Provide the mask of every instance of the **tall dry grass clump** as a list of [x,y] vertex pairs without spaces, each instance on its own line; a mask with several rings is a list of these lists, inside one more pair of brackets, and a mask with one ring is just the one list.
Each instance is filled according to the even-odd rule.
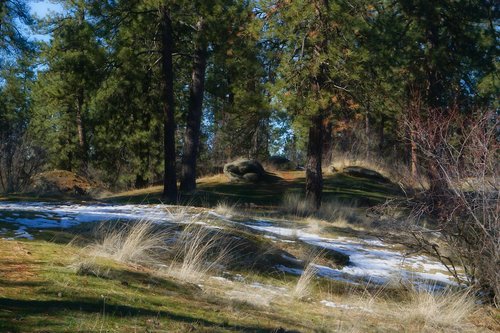
[[337,201],[330,201],[322,203],[322,205],[319,210],[301,195],[297,193],[287,193],[284,197],[280,208],[283,213],[302,218],[309,219],[318,219],[337,224],[341,226],[345,226],[352,220],[358,220],[359,218],[355,211],[354,207],[346,203],[342,203]]
[[283,212],[292,215],[300,217],[307,217],[312,213],[313,209],[308,201],[303,198],[300,194],[296,193],[286,193],[283,199],[282,203],[280,207]]
[[181,280],[191,282],[196,282],[204,278],[209,272],[223,268],[230,260],[232,246],[231,242],[226,240],[219,230],[210,228],[194,223],[187,225],[175,240],[172,247],[174,255],[173,261],[168,268],[166,273]]
[[228,202],[224,201],[219,201],[215,207],[214,206],[214,211],[219,214],[230,217],[235,216],[237,211],[236,208],[236,204],[229,204]]
[[157,263],[161,255],[168,251],[166,241],[169,237],[170,233],[168,229],[161,228],[152,222],[145,220],[137,222],[130,223],[101,224],[96,231],[96,241],[84,249],[85,253],[93,256],[109,258],[121,262],[141,264],[144,265]]
[[310,262],[303,271],[294,288],[292,291],[292,298],[299,300],[304,300],[308,298],[311,294],[312,290],[312,284],[317,272],[317,268],[314,266],[313,262]]
[[409,292],[409,301],[399,309],[403,322],[416,324],[424,328],[451,327],[460,325],[470,315],[471,315],[476,307],[472,295],[466,291],[454,292],[449,290],[441,293],[435,293],[425,290],[416,290],[414,289]]
[[311,296],[312,292],[313,282],[315,278],[318,271],[317,267],[315,265],[321,258],[323,254],[322,252],[312,251],[306,252],[303,258],[305,263],[305,267],[294,288],[292,289],[291,294],[294,299],[300,300],[304,300]]

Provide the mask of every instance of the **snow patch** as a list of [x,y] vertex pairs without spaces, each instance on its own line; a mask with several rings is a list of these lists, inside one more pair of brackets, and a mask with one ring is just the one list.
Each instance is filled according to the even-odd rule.
[[344,309],[347,310],[362,310],[368,312],[373,312],[372,310],[364,307],[361,307],[344,304],[341,304],[326,300],[323,300],[319,302],[327,307]]
[[[340,269],[316,265],[318,276],[351,283],[367,282],[378,284],[384,284],[394,281],[411,282],[418,286],[433,289],[442,288],[446,285],[457,285],[453,277],[449,275],[444,265],[425,256],[406,256],[396,250],[392,250],[393,246],[385,243],[380,240],[371,238],[351,238],[345,237],[327,238],[298,229],[287,228],[270,225],[247,223],[246,226],[253,229],[276,237],[295,238],[301,241],[317,247],[329,249],[348,255],[350,259],[350,264]],[[302,274],[302,270],[288,267],[277,264],[276,269],[288,273],[296,275]]]

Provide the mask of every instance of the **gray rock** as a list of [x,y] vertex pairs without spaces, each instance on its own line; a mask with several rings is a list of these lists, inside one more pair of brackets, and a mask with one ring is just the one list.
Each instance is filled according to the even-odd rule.
[[235,181],[258,182],[264,179],[267,173],[259,162],[255,160],[240,159],[226,164],[225,163],[223,171],[224,173],[230,180]]

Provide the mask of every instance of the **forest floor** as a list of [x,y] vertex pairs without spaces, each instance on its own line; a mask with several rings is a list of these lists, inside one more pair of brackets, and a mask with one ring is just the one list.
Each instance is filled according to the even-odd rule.
[[[297,196],[304,187],[303,172],[282,172],[278,183],[253,185],[228,183],[221,175],[200,179],[196,193],[181,197],[189,206],[158,205],[161,201],[161,186],[115,194],[98,202],[38,201],[31,197],[16,196],[0,199],[0,332],[436,332],[496,332],[500,330],[500,314],[498,310],[477,303],[458,286],[435,259],[419,255],[407,255],[404,248],[377,238],[379,232],[367,212],[367,208],[404,194],[397,185],[338,173],[325,176],[325,205],[320,214],[314,215],[301,208]],[[170,254],[170,247],[164,255],[130,260],[118,257],[111,247],[95,251],[96,245],[112,247],[111,235],[96,226],[111,225],[118,219],[131,226],[145,219],[152,221],[157,229],[169,228],[170,241],[179,239],[186,228],[195,236],[193,225],[211,231],[204,238],[216,233],[218,243],[231,239],[237,242],[228,258],[196,274],[178,274],[171,262],[187,260]],[[135,244],[132,249],[119,248],[131,252],[143,244]],[[223,252],[220,244],[211,252]],[[311,277],[307,274],[309,266],[314,268]],[[196,242],[186,243],[196,250]]]

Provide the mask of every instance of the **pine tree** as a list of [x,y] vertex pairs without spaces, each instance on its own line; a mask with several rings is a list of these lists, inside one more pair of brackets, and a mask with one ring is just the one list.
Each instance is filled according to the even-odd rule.
[[39,133],[49,133],[45,138],[44,144],[51,153],[53,165],[62,169],[86,172],[89,159],[89,134],[93,129],[88,128],[89,120],[89,108],[90,102],[100,84],[102,77],[106,60],[104,48],[100,44],[89,8],[89,4],[83,0],[75,2],[61,1],[66,10],[64,16],[57,15],[48,19],[45,23],[48,30],[52,32],[52,39],[48,44],[44,45],[41,56],[46,67],[39,75],[39,80],[35,90],[35,114],[38,119],[34,125],[38,128]]
[[278,1],[271,5],[268,14],[270,38],[281,40],[279,51],[281,55],[278,78],[275,88],[279,104],[294,116],[298,132],[307,128],[306,194],[306,198],[317,208],[321,206],[322,186],[322,151],[325,132],[324,126],[327,116],[337,113],[341,110],[343,104],[335,104],[340,100],[352,99],[352,92],[356,87],[356,71],[350,72],[356,56],[359,52],[358,41],[355,37],[358,25],[364,22],[359,18],[362,13],[357,6],[351,6],[341,1],[314,0],[310,1]]

